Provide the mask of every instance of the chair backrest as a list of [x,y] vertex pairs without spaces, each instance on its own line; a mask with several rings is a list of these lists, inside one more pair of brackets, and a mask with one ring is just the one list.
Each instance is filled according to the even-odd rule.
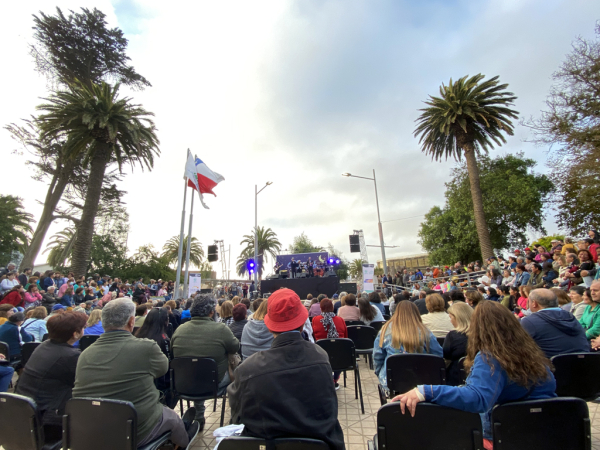
[[452,408],[422,402],[417,405],[415,417],[411,417],[409,412],[402,414],[398,403],[390,403],[381,407],[377,414],[377,433],[379,449],[410,449],[483,450],[483,438],[481,418],[479,414],[471,413]]
[[0,393],[0,446],[6,450],[40,450],[44,443],[44,439],[43,428],[41,424],[41,419],[36,404],[31,398],[19,395],[6,393]]
[[0,341],[0,354],[2,354],[5,356],[6,360],[10,360],[10,355],[9,346],[6,342]]
[[389,305],[384,305],[384,314],[388,315],[389,317],[390,313],[390,309]]
[[27,342],[29,343],[24,343],[21,349],[21,362],[24,367],[34,351],[41,343],[37,342]]
[[85,335],[80,339],[79,344],[80,350],[83,351],[91,345],[96,342],[96,340],[101,336],[99,335]]
[[383,314],[383,317],[385,321],[389,321],[391,318],[392,317],[388,314]]
[[464,362],[466,357],[461,357],[463,358],[460,358],[457,364],[458,364],[458,370],[459,368],[461,378],[460,379],[461,384],[465,384],[467,377],[466,371],[464,366]]
[[[307,438],[279,438],[272,441],[274,450],[329,450],[329,446],[324,442],[319,440]],[[219,446],[219,450],[264,450],[267,445],[265,439],[237,436],[231,436],[222,440]]]
[[356,353],[354,344],[352,340],[344,338],[339,338],[335,339],[321,339],[315,343],[326,351],[329,357],[330,363],[333,371],[353,370],[356,366]]
[[354,342],[355,348],[358,350],[362,350],[373,349],[374,342],[377,335],[377,331],[373,327],[369,326],[347,326],[348,338]]
[[132,331],[132,333],[135,337],[136,332],[141,328],[139,327],[134,327]]
[[364,322],[363,322],[359,320],[357,321],[345,321],[346,326],[352,326],[356,325],[365,326]]
[[46,341],[48,339],[49,335],[48,333],[45,333],[42,338],[42,342]]
[[103,450],[110,449],[133,450],[137,449],[137,416],[135,408],[131,402],[116,400],[89,398],[72,398],[67,402],[63,419],[63,448],[73,450]]
[[551,360],[555,368],[556,390],[557,395],[561,397],[567,396],[572,397],[577,397],[591,400],[596,398],[600,392],[600,353],[571,353],[554,356]]
[[191,357],[179,357],[174,359],[169,363],[172,370],[172,386],[179,395],[187,397],[205,397],[216,396],[219,382],[218,373],[218,367],[215,361],[211,358]]
[[377,321],[379,322],[371,322],[369,326],[373,328],[376,332],[378,332],[380,331],[382,327],[385,322],[381,321]]
[[443,347],[445,339],[444,337],[436,337],[436,339],[440,345],[441,346]]
[[181,324],[183,324],[191,320],[191,317],[185,317],[187,318],[182,318],[181,320]]
[[591,449],[591,428],[588,409],[586,402],[580,398],[565,397],[548,399],[514,402],[496,406],[492,411],[492,421],[494,445],[494,450],[508,449],[512,450],[529,449],[535,448],[552,450],[573,449]]
[[387,370],[387,379],[388,389],[394,393],[400,394],[408,391],[418,385],[424,384],[437,385],[442,385],[446,384],[446,378],[445,363],[443,358],[434,355],[424,354],[405,354],[391,355],[387,360],[386,364]]

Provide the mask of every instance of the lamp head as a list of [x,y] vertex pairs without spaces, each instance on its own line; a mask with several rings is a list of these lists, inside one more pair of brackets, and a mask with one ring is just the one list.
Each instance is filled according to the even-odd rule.
[[266,184],[266,186],[268,186],[274,183],[270,181],[269,180]]
[[349,177],[352,175],[349,173],[343,173],[342,176]]

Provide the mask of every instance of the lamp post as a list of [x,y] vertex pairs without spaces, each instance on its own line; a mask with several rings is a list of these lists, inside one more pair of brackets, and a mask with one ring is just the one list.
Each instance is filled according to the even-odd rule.
[[380,219],[380,215],[378,199],[378,195],[376,181],[375,171],[373,168],[373,178],[358,176],[347,173],[342,174],[342,176],[359,178],[373,181],[374,183],[377,210],[378,222],[378,227],[382,257],[384,273],[387,277],[388,271],[385,253],[385,247],[384,243],[382,227],[382,223]]
[[257,283],[258,283],[257,279],[258,265],[258,241],[257,218],[257,198],[258,194],[264,190],[268,186],[272,184],[270,181],[266,183],[266,185],[260,190],[257,189],[257,185],[255,185],[255,221],[254,244],[254,260],[255,264],[254,273],[254,281],[256,289],[258,289]]

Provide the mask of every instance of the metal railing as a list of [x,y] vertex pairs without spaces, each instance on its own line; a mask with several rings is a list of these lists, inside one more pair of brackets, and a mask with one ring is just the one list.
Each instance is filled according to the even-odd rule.
[[[487,271],[479,271],[477,272],[473,272],[455,275],[433,278],[425,278],[421,280],[409,281],[408,286],[404,286],[387,283],[387,286],[394,288],[398,291],[403,290],[412,290],[417,283],[421,288],[426,287],[427,284],[436,280],[440,282],[452,281],[456,281],[458,284],[465,281],[467,282],[467,287],[471,287],[478,284],[477,279],[487,273]],[[380,284],[377,284],[375,289],[380,290],[384,287]]]

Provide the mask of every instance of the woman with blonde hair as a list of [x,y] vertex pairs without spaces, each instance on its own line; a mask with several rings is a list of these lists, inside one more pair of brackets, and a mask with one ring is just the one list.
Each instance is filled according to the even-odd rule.
[[389,356],[406,353],[415,353],[432,354],[438,356],[443,356],[442,348],[433,334],[423,323],[417,307],[411,301],[401,301],[397,306],[394,314],[390,320],[384,324],[374,343],[373,357],[375,372],[383,388],[387,390],[387,376],[386,363]]
[[37,306],[29,311],[31,314],[29,318],[24,322],[21,328],[23,329],[33,336],[34,336],[35,342],[43,342],[43,336],[48,333],[47,326],[45,319],[48,314],[46,308],[43,306]]
[[230,301],[225,301],[221,306],[220,319],[218,320],[222,323],[224,323],[229,326],[230,324],[234,322],[233,315],[233,303]]
[[242,351],[242,358],[245,359],[257,352],[270,349],[274,337],[264,323],[264,317],[266,316],[268,307],[268,299],[266,299],[261,302],[259,307],[254,313],[251,319],[245,325],[242,333],[242,337],[240,342]]
[[445,338],[448,333],[455,329],[451,322],[448,314],[445,310],[445,301],[441,294],[428,294],[425,301],[428,314],[422,316],[421,318],[424,325],[433,333],[436,338]]
[[452,306],[448,310],[448,314],[454,329],[448,333],[444,341],[443,349],[444,357],[448,363],[446,380],[448,385],[457,386],[461,384],[461,378],[460,368],[458,363],[461,358],[466,356],[467,351],[468,335],[471,317],[474,309],[464,302],[454,302]]

